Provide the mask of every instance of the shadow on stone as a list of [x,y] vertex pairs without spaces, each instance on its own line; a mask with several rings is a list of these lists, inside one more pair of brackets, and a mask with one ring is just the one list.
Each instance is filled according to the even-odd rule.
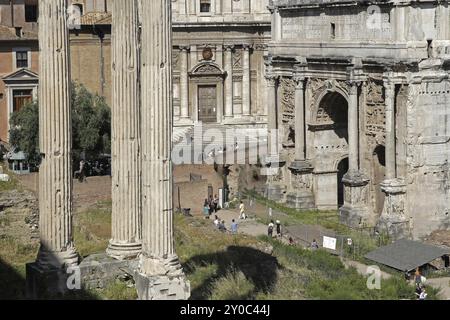
[[245,247],[229,246],[226,251],[217,252],[212,254],[202,255],[196,256],[186,262],[183,266],[187,275],[192,274],[196,267],[207,266],[213,264],[217,265],[218,269],[214,275],[204,280],[203,283],[191,292],[191,300],[203,300],[207,299],[210,292],[211,287],[215,281],[226,275],[231,271],[242,272],[249,281],[254,285],[254,289],[245,296],[238,297],[241,299],[253,299],[259,293],[270,292],[277,281],[278,276],[277,271],[281,268],[276,258],[259,250],[249,247]]

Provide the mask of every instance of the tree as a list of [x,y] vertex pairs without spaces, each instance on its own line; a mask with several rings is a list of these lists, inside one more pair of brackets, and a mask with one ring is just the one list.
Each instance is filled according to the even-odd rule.
[[[111,149],[111,111],[104,98],[90,93],[82,84],[72,83],[71,107],[72,117],[73,151],[74,160],[78,160],[83,156],[88,159],[94,159],[101,154],[109,154]],[[39,141],[39,107],[38,102],[33,102],[25,106],[19,111],[13,114],[10,121],[10,143],[13,147],[26,153],[31,164],[37,164],[40,162]]]

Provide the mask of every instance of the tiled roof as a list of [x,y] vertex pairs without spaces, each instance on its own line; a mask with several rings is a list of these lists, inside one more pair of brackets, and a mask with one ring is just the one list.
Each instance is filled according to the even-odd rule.
[[97,12],[91,12],[84,14],[81,18],[81,24],[84,25],[108,25],[112,23],[112,17],[111,13]]
[[27,31],[22,30],[22,37],[18,37],[16,34],[15,29],[7,26],[1,25],[0,26],[0,40],[37,40],[38,38],[38,33]]

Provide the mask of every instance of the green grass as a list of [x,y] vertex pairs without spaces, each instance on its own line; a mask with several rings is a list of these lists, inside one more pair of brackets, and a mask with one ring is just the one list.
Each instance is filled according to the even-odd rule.
[[[311,251],[292,246],[288,246],[269,238],[236,237],[216,232],[208,221],[176,216],[176,237],[177,251],[185,268],[188,278],[191,282],[193,299],[228,300],[238,299],[249,300],[257,299],[262,300],[333,299],[384,300],[415,299],[414,287],[408,285],[400,275],[381,282],[381,290],[368,290],[366,277],[359,274],[354,268],[346,269],[339,258],[324,251]],[[437,299],[437,290],[429,289],[429,299]],[[273,248],[273,254],[267,254],[263,248]]]
[[[4,169],[4,173],[9,175],[10,177],[10,181],[6,182],[0,182],[0,192],[5,192],[17,190],[18,191],[22,191],[23,189],[18,180],[16,176],[9,171]],[[1,166],[1,162],[0,164]]]
[[111,208],[110,203],[98,203],[95,207],[79,214],[75,215],[74,222],[74,239],[75,245],[81,257],[85,257],[97,253],[106,251],[111,235]]
[[26,264],[34,261],[36,257],[38,249],[38,245],[26,244],[21,243],[16,239],[4,236],[0,238],[0,300],[5,299],[11,300],[20,299],[25,299],[25,286]]

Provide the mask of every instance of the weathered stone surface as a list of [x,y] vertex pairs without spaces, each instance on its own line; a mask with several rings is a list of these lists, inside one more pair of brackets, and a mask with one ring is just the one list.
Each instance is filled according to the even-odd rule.
[[39,6],[39,17],[40,51],[39,68],[41,73],[39,81],[40,123],[40,151],[42,155],[39,178],[39,203],[41,247],[37,260],[38,265],[56,269],[69,265],[77,265],[78,257],[73,243],[72,230],[72,143],[70,99],[70,66],[68,18],[67,14],[68,4],[66,0],[42,0]]
[[113,55],[112,73],[113,77],[112,124],[112,237],[107,251],[109,255],[119,260],[124,259],[136,258],[142,249],[141,210],[141,138],[139,72],[140,72],[139,41],[138,1],[133,0],[129,1],[113,1],[113,29],[112,33]]
[[172,42],[170,1],[162,0],[141,2],[142,30],[142,82],[142,103],[141,120],[143,124],[142,129],[142,197],[142,208],[143,248],[139,266],[136,272],[136,283],[138,290],[139,298],[143,300],[154,299],[189,299],[189,285],[184,275],[175,252],[173,234],[173,198],[172,188],[173,178],[171,153],[172,147],[172,126],[173,122],[172,101],[170,94],[172,90],[172,56],[171,52]]

